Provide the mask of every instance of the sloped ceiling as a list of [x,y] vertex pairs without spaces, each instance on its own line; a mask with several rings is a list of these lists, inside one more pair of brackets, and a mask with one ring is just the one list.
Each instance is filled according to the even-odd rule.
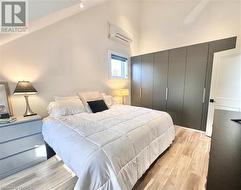
[[79,0],[30,0],[28,1],[29,11],[29,18],[30,22],[34,21],[42,17],[50,14],[57,11],[70,7],[79,3],[81,1]]
[[80,4],[80,0],[28,0],[29,14],[29,27],[28,25],[29,31],[26,33],[16,34],[8,34],[0,33],[0,45],[1,45],[5,44],[22,36],[30,34],[30,33],[45,27],[65,18],[73,15],[90,8],[94,6],[96,6],[109,0],[82,0],[85,6],[82,10],[79,5]]

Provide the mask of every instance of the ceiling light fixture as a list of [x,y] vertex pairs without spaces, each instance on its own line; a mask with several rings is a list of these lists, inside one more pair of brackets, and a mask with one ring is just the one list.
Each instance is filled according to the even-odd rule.
[[84,7],[84,5],[83,0],[82,2],[81,0],[79,5],[82,10]]

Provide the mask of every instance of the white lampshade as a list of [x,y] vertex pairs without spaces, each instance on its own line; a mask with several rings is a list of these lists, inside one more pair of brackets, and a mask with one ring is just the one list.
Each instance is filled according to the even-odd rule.
[[127,89],[117,89],[119,90],[114,90],[113,94],[115,95],[113,96],[126,97],[124,96],[129,96],[129,90]]

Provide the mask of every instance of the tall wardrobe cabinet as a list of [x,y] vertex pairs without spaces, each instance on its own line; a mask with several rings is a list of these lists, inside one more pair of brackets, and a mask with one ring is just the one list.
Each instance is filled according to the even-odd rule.
[[153,96],[152,94],[153,102],[152,100],[153,105],[153,109],[159,110],[162,111],[166,111],[167,105],[167,101],[166,103],[167,97],[167,89],[168,69],[168,51],[162,51],[164,52],[159,52],[154,54],[153,57],[154,57],[153,68]]
[[186,68],[185,81],[183,101],[182,122],[180,123],[184,126],[190,127],[201,130],[202,113],[203,111],[203,106],[204,102],[209,100],[205,99],[206,88],[205,86],[206,72],[208,57],[208,43],[197,45],[187,47],[187,53]]
[[183,100],[185,81],[185,75],[186,61],[187,49],[188,48],[184,47],[183,48],[179,48],[170,50],[169,53],[169,60],[168,73],[167,94],[167,112],[171,115],[173,120],[176,125],[181,125],[182,123]]
[[178,125],[205,131],[206,127],[206,121],[208,109],[210,87],[213,59],[214,52],[235,48],[236,42],[236,37],[184,47],[137,56],[131,58],[131,104],[135,106],[139,106],[167,112],[170,114],[175,124]]

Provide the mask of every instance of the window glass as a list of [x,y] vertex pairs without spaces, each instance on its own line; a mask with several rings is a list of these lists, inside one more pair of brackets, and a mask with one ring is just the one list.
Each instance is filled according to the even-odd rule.
[[112,77],[121,77],[122,75],[122,62],[118,60],[112,59],[111,62],[111,69]]
[[124,79],[128,78],[128,59],[125,57],[120,56],[115,54],[111,54],[111,58],[110,56],[111,62],[110,60],[111,67],[110,65],[111,69],[111,77],[114,78],[124,78]]

